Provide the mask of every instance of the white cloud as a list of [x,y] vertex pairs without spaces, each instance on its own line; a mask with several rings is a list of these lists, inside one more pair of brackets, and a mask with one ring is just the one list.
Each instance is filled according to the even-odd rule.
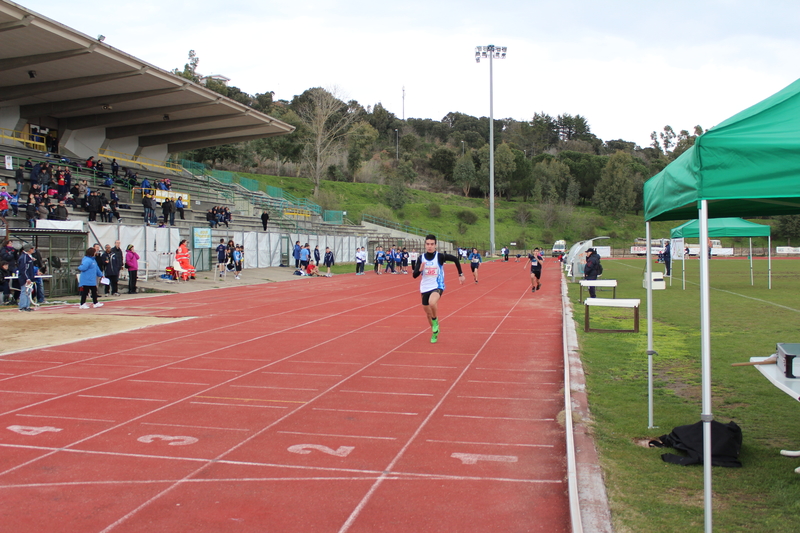
[[529,120],[535,112],[582,114],[602,140],[621,138],[648,145],[650,132],[668,124],[679,130],[701,125],[708,128],[790,84],[796,77],[798,37],[794,24],[800,11],[800,5],[776,0],[756,4],[739,0],[692,1],[678,0],[665,4],[626,0],[610,0],[601,4],[575,0],[493,4],[472,1],[408,2],[385,5],[364,0],[342,0],[286,2],[230,0],[160,1],[39,0],[30,8],[90,35],[105,34],[107,43],[166,70],[184,66],[189,48],[198,52],[201,73],[223,74],[248,93],[275,91],[277,98],[288,99],[313,86],[334,87],[366,106],[379,102],[400,117],[403,112],[402,88],[406,86],[405,116],[439,119],[452,110],[484,117],[489,113],[489,64],[475,64],[473,48],[480,43],[509,46],[508,58],[494,63],[494,116]]

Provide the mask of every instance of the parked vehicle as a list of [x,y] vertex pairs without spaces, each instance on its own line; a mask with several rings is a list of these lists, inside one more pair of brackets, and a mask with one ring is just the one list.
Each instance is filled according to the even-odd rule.
[[551,257],[557,257],[561,255],[566,253],[566,240],[557,240],[553,245],[551,253]]

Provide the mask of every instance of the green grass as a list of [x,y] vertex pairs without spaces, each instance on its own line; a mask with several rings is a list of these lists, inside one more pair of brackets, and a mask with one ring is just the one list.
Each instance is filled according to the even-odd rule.
[[[687,289],[681,291],[680,262],[675,262],[673,286],[654,294],[654,388],[654,429],[648,429],[646,306],[643,286],[644,260],[604,260],[604,279],[618,279],[617,298],[642,298],[642,333],[583,333],[583,307],[577,304],[578,283],[570,285],[569,292],[575,308],[591,409],[595,420],[595,435],[605,473],[615,526],[618,532],[663,531],[699,532],[703,530],[703,466],[682,467],[662,462],[660,455],[674,450],[639,447],[634,440],[668,433],[676,426],[698,422],[701,413],[698,260],[686,261]],[[714,530],[732,532],[797,532],[800,515],[800,475],[793,473],[800,460],[779,456],[780,449],[800,449],[800,404],[773,386],[753,367],[731,367],[731,363],[748,361],[751,356],[767,356],[774,352],[776,342],[800,342],[800,304],[796,296],[800,291],[800,263],[792,260],[773,260],[773,289],[767,290],[767,260],[755,260],[755,287],[750,286],[748,261],[739,260],[712,260],[710,266],[712,379],[713,413],[718,422],[735,421],[743,430],[744,442],[740,458],[744,468],[713,468]],[[592,308],[592,327],[629,327],[631,311]]]

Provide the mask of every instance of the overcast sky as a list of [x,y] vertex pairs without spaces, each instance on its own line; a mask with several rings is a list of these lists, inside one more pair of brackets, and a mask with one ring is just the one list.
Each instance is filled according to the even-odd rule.
[[371,0],[283,0],[17,0],[21,5],[91,36],[106,35],[106,43],[166,70],[185,65],[190,48],[200,57],[199,73],[227,75],[233,85],[251,94],[274,91],[276,99],[289,99],[311,87],[337,87],[341,96],[368,106],[379,102],[400,117],[440,119],[452,110],[478,116],[489,116],[489,63],[474,61],[474,46],[491,44],[508,47],[508,58],[494,61],[494,117],[530,120],[535,112],[580,114],[587,118],[593,133],[604,140],[625,139],[646,147],[650,132],[669,124],[677,131],[700,125],[707,129],[783,88],[799,77],[800,47],[800,2],[768,0],[623,1],[533,0],[485,2],[441,0],[384,2]]

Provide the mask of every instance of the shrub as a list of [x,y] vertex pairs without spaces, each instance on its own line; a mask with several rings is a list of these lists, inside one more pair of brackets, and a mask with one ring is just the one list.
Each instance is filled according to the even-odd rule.
[[428,210],[429,216],[433,218],[437,218],[441,216],[441,208],[439,204],[435,203],[430,203],[428,206]]
[[516,209],[514,215],[516,222],[523,226],[527,225],[531,218],[531,213],[526,205],[519,205]]
[[468,227],[465,223],[461,222],[459,222],[457,227],[458,233],[462,235],[465,234],[468,229]]
[[478,216],[474,212],[470,210],[463,210],[456,213],[456,217],[462,222],[469,225],[473,224],[478,221]]
[[369,206],[364,210],[364,213],[372,216],[389,220],[394,220],[394,212],[386,206],[377,204]]
[[556,241],[555,240],[553,232],[549,230],[546,230],[542,232],[542,237],[544,245],[545,244],[552,244]]

